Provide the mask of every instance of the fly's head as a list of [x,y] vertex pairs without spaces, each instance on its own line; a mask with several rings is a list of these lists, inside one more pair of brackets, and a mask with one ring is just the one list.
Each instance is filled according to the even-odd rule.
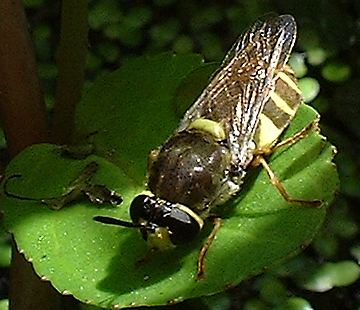
[[131,222],[125,221],[111,217],[99,216],[94,217],[94,220],[105,224],[109,224],[132,228],[137,228],[141,233],[143,238],[148,244],[150,248],[154,249],[165,250],[173,248],[177,245],[187,243],[193,240],[199,233],[202,229],[204,223],[201,217],[185,205],[170,202],[155,196],[151,192],[146,192],[135,197],[130,206],[130,212]]
[[135,197],[130,206],[130,216],[135,227],[138,227],[144,240],[146,240],[151,248],[156,248],[160,250],[164,250],[172,248],[178,245],[192,241],[198,234],[201,230],[203,226],[203,220],[193,211],[189,208],[179,203],[174,203],[155,197],[151,193],[141,194]]

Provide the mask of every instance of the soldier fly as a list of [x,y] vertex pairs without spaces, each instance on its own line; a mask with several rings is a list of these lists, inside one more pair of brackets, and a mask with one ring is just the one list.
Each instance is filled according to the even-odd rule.
[[[139,229],[151,249],[165,250],[194,240],[202,229],[205,221],[211,219],[215,225],[199,253],[196,278],[201,279],[205,274],[205,256],[221,225],[221,220],[215,211],[215,206],[221,205],[238,195],[248,169],[261,165],[265,168],[271,180],[285,200],[291,203],[299,203],[317,207],[321,206],[321,201],[296,199],[292,198],[266,162],[265,157],[283,146],[292,144],[303,138],[311,129],[316,128],[317,123],[313,123],[286,140],[278,142],[279,137],[292,120],[302,100],[301,92],[298,87],[296,79],[287,62],[296,38],[296,23],[291,15],[270,16],[257,21],[239,37],[226,56],[219,70],[213,77],[208,85],[185,114],[178,127],[162,146],[150,153],[149,158],[147,187],[148,191],[134,198],[129,208],[131,222],[104,216],[95,216],[95,220],[104,223]],[[122,200],[118,194],[93,185],[90,181],[91,177],[96,171],[97,165],[92,162],[84,170],[63,199],[41,199],[43,203],[54,204],[58,209],[74,197],[84,196],[94,202],[109,202],[117,205]],[[97,200],[92,188],[101,193],[101,198]],[[6,194],[14,198],[23,198],[10,193],[5,189]]]
[[294,75],[287,62],[296,38],[296,23],[291,15],[269,16],[264,20],[258,20],[236,41],[226,56],[221,67],[195,102],[185,114],[179,126],[163,145],[150,153],[147,184],[149,191],[138,196],[131,202],[130,215],[132,222],[128,222],[109,217],[97,216],[95,220],[103,223],[138,228],[151,249],[168,249],[180,244],[189,242],[195,238],[203,228],[204,220],[213,218],[214,228],[201,250],[198,259],[197,279],[204,277],[205,255],[221,225],[221,219],[214,213],[214,207],[223,204],[239,193],[247,170],[251,167],[261,165],[265,168],[272,182],[287,201],[307,204],[318,207],[322,203],[318,200],[304,200],[291,198],[264,158],[282,146],[295,143],[317,124],[311,124],[292,137],[277,144],[278,138],[291,121],[303,99]]

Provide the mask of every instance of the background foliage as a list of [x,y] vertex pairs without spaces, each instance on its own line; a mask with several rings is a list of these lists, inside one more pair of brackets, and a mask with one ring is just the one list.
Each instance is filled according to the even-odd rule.
[[[93,0],[90,4],[90,14],[89,55],[87,63],[87,83],[91,83],[94,78],[121,65],[125,59],[140,55],[171,50],[177,53],[199,52],[209,61],[219,61],[238,35],[256,18],[270,11],[292,14],[298,22],[299,36],[291,63],[298,74],[308,102],[322,113],[321,123],[323,132],[338,149],[337,161],[341,182],[341,188],[337,199],[330,211],[326,225],[313,243],[304,253],[277,269],[255,278],[220,295],[191,302],[205,309],[267,309],[272,308],[301,309],[312,307],[316,309],[358,309],[360,292],[359,283],[354,282],[359,272],[357,263],[360,259],[359,228],[359,214],[356,210],[360,197],[359,185],[360,117],[359,99],[360,95],[360,42],[360,3],[356,1],[281,1],[277,0],[269,1],[186,1],[164,0],[143,1]],[[48,107],[52,107],[56,74],[55,59],[59,33],[59,21],[60,1],[48,0],[24,0],[27,10],[28,20],[37,54],[39,72],[43,85]],[[5,234],[0,234],[0,268],[6,275],[9,253]],[[5,297],[6,277],[0,279],[0,299]]]

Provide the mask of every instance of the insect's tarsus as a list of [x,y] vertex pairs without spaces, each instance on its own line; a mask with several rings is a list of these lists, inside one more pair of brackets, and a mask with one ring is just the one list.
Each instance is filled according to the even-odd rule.
[[213,227],[212,231],[209,236],[208,236],[199,253],[198,258],[197,270],[196,279],[197,281],[203,279],[205,274],[205,257],[207,252],[214,240],[218,231],[220,230],[221,226],[221,218],[217,217],[214,217],[213,220],[214,227]]

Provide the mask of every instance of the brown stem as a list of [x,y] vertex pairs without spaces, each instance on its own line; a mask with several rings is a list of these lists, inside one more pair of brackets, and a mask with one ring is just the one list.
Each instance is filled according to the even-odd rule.
[[[0,49],[0,109],[10,155],[12,157],[31,144],[48,141],[46,110],[44,104],[39,80],[36,73],[36,65],[23,7],[20,0],[0,0],[0,36],[1,40]],[[13,244],[13,255],[10,273],[10,309],[58,309],[60,295],[47,283],[41,282],[32,269],[31,265],[25,261],[23,256],[18,252]]]
[[48,141],[46,110],[44,104],[39,80],[37,76],[34,55],[28,31],[23,7],[20,0],[0,0],[0,36],[1,40],[0,49],[0,110],[9,150],[11,158],[27,146],[36,143]]
[[27,262],[19,252],[14,250],[16,246],[13,246],[12,257],[12,266],[10,271],[11,283],[9,300],[10,298],[10,310],[47,309],[52,310],[61,309],[62,296],[47,282],[41,281],[36,275],[31,264]]
[[57,61],[58,67],[58,77],[56,94],[55,99],[54,116],[52,132],[52,138],[55,143],[64,144],[70,143],[74,129],[74,118],[75,108],[80,99],[83,85],[85,65],[87,53],[87,35],[88,31],[87,14],[87,8],[88,0],[80,0],[76,1],[70,0],[62,0],[62,6],[61,35]]

